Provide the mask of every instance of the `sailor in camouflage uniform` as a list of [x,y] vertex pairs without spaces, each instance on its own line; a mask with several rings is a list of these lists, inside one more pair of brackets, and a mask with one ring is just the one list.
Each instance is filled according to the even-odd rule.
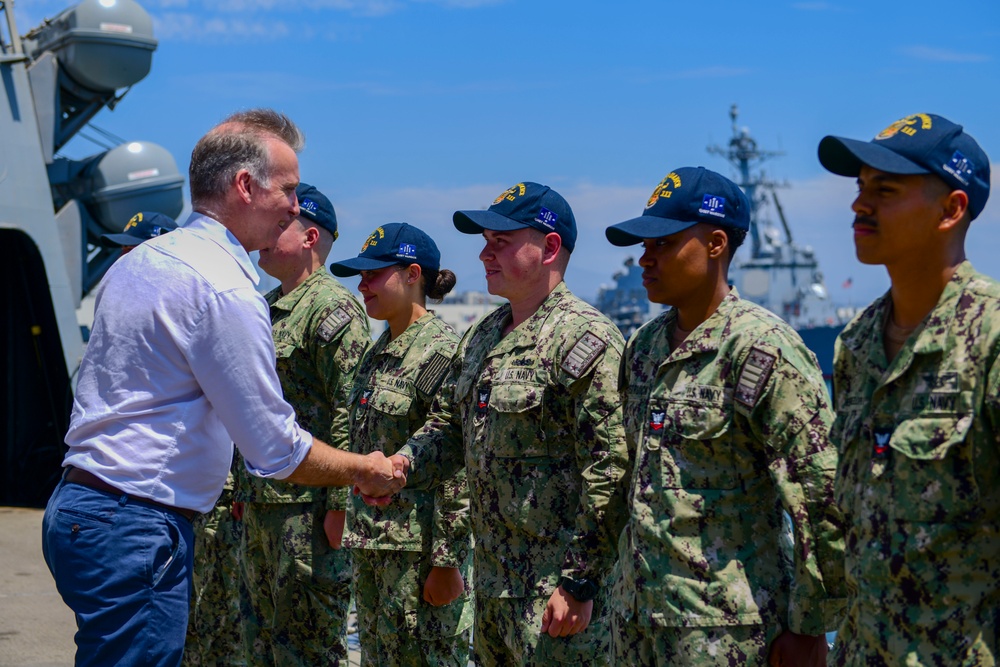
[[[468,491],[463,470],[435,491],[402,490],[387,507],[369,506],[355,495],[343,544],[353,549],[356,598],[362,665],[387,667],[432,665],[466,667],[469,660],[469,630],[472,624],[471,571],[471,538],[468,511]],[[396,451],[424,422],[457,347],[458,335],[426,308],[426,298],[441,300],[456,284],[453,272],[440,269],[440,253],[434,241],[422,231],[405,223],[390,223],[377,228],[365,243],[359,256],[330,265],[331,273],[343,277],[361,274],[359,288],[370,318],[387,321],[388,327],[361,360],[350,399],[350,428],[352,452],[365,453],[379,451],[389,455]]]
[[[308,487],[253,477],[240,465],[236,498],[245,502],[244,574],[249,595],[245,625],[245,655],[248,665],[306,666],[347,663],[346,623],[350,605],[351,553],[340,548],[349,490]],[[279,377],[286,400],[295,408],[300,425],[341,449],[348,449],[347,402],[357,364],[370,341],[367,317],[349,291],[329,275],[323,265],[337,235],[336,219],[332,205],[316,188],[302,183],[296,188],[301,215],[283,232],[274,248],[260,251],[260,268],[282,281],[282,285],[268,293]]]
[[[625,426],[632,469],[627,488],[629,518],[619,544],[619,559],[612,594],[615,665],[756,665],[783,664],[824,665],[827,650],[824,632],[835,628],[844,604],[842,517],[832,503],[836,453],[827,436],[833,417],[817,360],[790,326],[768,311],[742,298],[726,279],[732,254],[744,239],[750,223],[750,202],[733,182],[701,167],[673,170],[655,189],[642,216],[607,228],[608,241],[619,247],[642,243],[643,282],[651,301],[674,306],[642,327],[630,338],[621,367]],[[784,529],[783,510],[791,517],[793,537]]]
[[841,452],[835,493],[846,518],[846,566],[849,591],[848,613],[838,636],[834,665],[996,665],[1000,656],[1000,352],[1000,284],[974,270],[965,257],[965,238],[970,224],[982,211],[989,196],[990,168],[986,154],[961,127],[937,115],[917,114],[895,122],[869,142],[827,136],[819,145],[820,163],[835,174],[857,177],[858,195],[853,204],[855,249],[861,263],[886,265],[892,288],[855,318],[839,336],[835,356],[834,397],[837,419],[832,436]]
[[223,666],[241,666],[246,664],[243,657],[242,620],[240,606],[240,553],[243,525],[232,513],[233,489],[233,476],[231,472],[226,480],[222,493],[212,512],[196,516],[192,522],[195,539],[190,612],[182,663],[182,667]]
[[613,504],[613,492],[627,462],[618,393],[617,370],[624,342],[618,330],[599,312],[570,293],[562,279],[576,239],[576,224],[568,203],[552,189],[533,183],[520,183],[501,194],[487,211],[458,211],[453,218],[457,229],[466,233],[482,233],[487,242],[481,254],[489,291],[510,300],[472,327],[463,338],[429,420],[399,452],[411,461],[411,480],[424,484],[445,480],[464,463],[471,492],[476,606],[473,637],[475,660],[480,665],[607,664],[608,636],[603,583],[614,560],[614,544],[624,516],[623,506]]

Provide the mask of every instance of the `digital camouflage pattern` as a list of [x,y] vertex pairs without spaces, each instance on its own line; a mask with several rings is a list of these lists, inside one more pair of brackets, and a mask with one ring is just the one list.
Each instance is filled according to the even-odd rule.
[[[413,461],[407,483],[418,488],[445,480],[464,463],[471,490],[471,517],[474,537],[474,566],[477,598],[547,598],[556,588],[560,575],[603,582],[615,558],[615,542],[625,510],[614,491],[627,463],[618,392],[617,369],[623,347],[622,335],[606,317],[574,295],[560,282],[533,315],[504,337],[503,330],[512,317],[509,303],[485,316],[465,334],[428,421],[400,451]],[[474,635],[485,631],[477,620]]]
[[350,608],[352,567],[349,550],[330,547],[322,525],[325,510],[320,500],[312,503],[271,504],[253,503],[246,506],[244,521],[247,536],[243,564],[247,586],[254,589],[243,607],[245,658],[248,667],[311,667],[317,665],[348,665],[347,620]]
[[469,564],[471,553],[463,568],[465,592],[459,599],[447,605],[435,607],[422,600],[423,585],[432,566],[425,553],[409,551],[361,549],[353,553],[356,610],[361,651],[361,666],[366,667],[468,667],[470,630],[473,621],[472,584]]
[[866,309],[843,331],[836,346],[834,388],[837,416],[832,437],[841,449],[836,491],[846,522],[846,570],[849,593],[848,614],[839,632],[832,664],[849,666],[881,664],[995,666],[1000,656],[1000,368],[1000,285],[965,262],[959,266],[935,307],[889,364],[884,351],[883,329],[892,309],[888,293]]
[[[612,604],[622,618],[640,628],[744,626],[755,625],[813,635],[834,629],[841,616],[844,599],[842,518],[832,499],[837,453],[827,437],[833,419],[825,386],[814,356],[787,324],[759,306],[740,299],[734,288],[714,313],[671,353],[670,342],[677,315],[672,309],[640,328],[629,341],[622,366],[624,418],[633,473],[628,483],[630,517],[621,537]],[[783,509],[790,515],[794,529],[793,547],[783,526]],[[737,646],[732,650],[750,654],[754,648]],[[728,664],[729,656],[718,656],[718,664]]]
[[769,627],[757,624],[707,627],[642,627],[613,613],[611,623],[613,654],[613,667],[676,667],[680,665],[724,665],[728,667],[744,667],[750,665],[768,665],[769,645],[779,633],[779,626]]
[[[244,553],[243,564],[249,598],[244,604],[253,612],[244,620],[247,664],[306,665],[325,664],[335,657],[346,658],[346,624],[349,605],[351,564],[348,551],[329,548],[322,521],[328,510],[346,510],[348,488],[316,488],[251,476],[241,464],[238,469],[235,497],[246,503]],[[332,446],[348,450],[348,399],[356,367],[370,341],[367,315],[349,291],[321,267],[287,295],[282,296],[280,287],[268,293],[278,373],[286,400],[294,407],[298,424]]]
[[[464,471],[459,471],[435,491],[404,489],[385,507],[368,506],[356,495],[353,501],[343,545],[355,549],[355,587],[363,665],[468,665],[468,630],[472,623],[471,582],[471,541],[468,508],[469,499]],[[458,336],[446,323],[427,312],[392,341],[387,329],[362,358],[350,398],[351,450],[362,454],[379,451],[391,456],[423,424],[458,344]],[[423,584],[432,566],[460,568],[467,592],[449,605],[435,607],[422,600]]]
[[244,524],[233,517],[231,511],[233,478],[231,473],[212,513],[198,515],[192,523],[195,536],[191,604],[182,665],[189,667],[215,666],[244,666],[242,628],[239,587],[240,577],[240,546]]
[[601,667],[609,664],[610,638],[609,617],[601,595],[595,599],[592,618],[587,631],[566,637],[552,638],[546,634],[541,636],[538,630],[550,596],[522,598],[490,598],[476,596],[476,633],[473,639],[474,664],[478,667],[509,667],[515,665],[526,667],[545,667],[562,664],[578,667]]

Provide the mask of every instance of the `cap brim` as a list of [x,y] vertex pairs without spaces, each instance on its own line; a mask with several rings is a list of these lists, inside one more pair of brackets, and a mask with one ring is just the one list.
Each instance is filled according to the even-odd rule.
[[147,240],[122,233],[118,233],[116,234],[106,234],[101,236],[102,243],[106,246],[117,246],[121,247],[126,246],[137,246],[145,240]]
[[529,225],[516,221],[489,210],[478,210],[474,211],[456,211],[453,216],[454,226],[460,231],[467,234],[481,234],[484,230],[499,231],[514,231],[530,227]]
[[369,271],[376,270],[396,265],[397,262],[378,260],[359,256],[354,258],[330,264],[329,269],[332,274],[339,277],[348,277],[357,275],[363,271]]
[[928,169],[885,147],[876,143],[826,135],[821,141],[818,150],[819,160],[823,167],[837,175],[853,177],[858,176],[863,165],[888,173],[906,175],[932,173]]
[[640,243],[645,239],[659,238],[677,233],[695,225],[698,221],[683,221],[652,216],[642,216],[616,224],[607,228],[605,233],[609,242],[616,246],[628,246]]

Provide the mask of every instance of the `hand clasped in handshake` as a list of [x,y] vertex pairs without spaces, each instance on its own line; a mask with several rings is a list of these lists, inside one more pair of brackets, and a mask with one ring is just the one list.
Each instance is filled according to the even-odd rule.
[[354,494],[360,494],[367,504],[383,506],[389,504],[392,496],[405,486],[409,463],[407,458],[395,454],[388,458],[381,452],[373,452],[366,456],[370,465],[368,470],[357,480],[354,489]]

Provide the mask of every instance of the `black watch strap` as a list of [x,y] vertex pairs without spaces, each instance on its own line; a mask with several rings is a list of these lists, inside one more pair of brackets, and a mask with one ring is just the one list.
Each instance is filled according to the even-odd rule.
[[586,578],[577,580],[571,579],[567,577],[561,577],[559,581],[559,586],[573,597],[579,602],[585,602],[593,600],[599,592],[599,587],[595,581]]

